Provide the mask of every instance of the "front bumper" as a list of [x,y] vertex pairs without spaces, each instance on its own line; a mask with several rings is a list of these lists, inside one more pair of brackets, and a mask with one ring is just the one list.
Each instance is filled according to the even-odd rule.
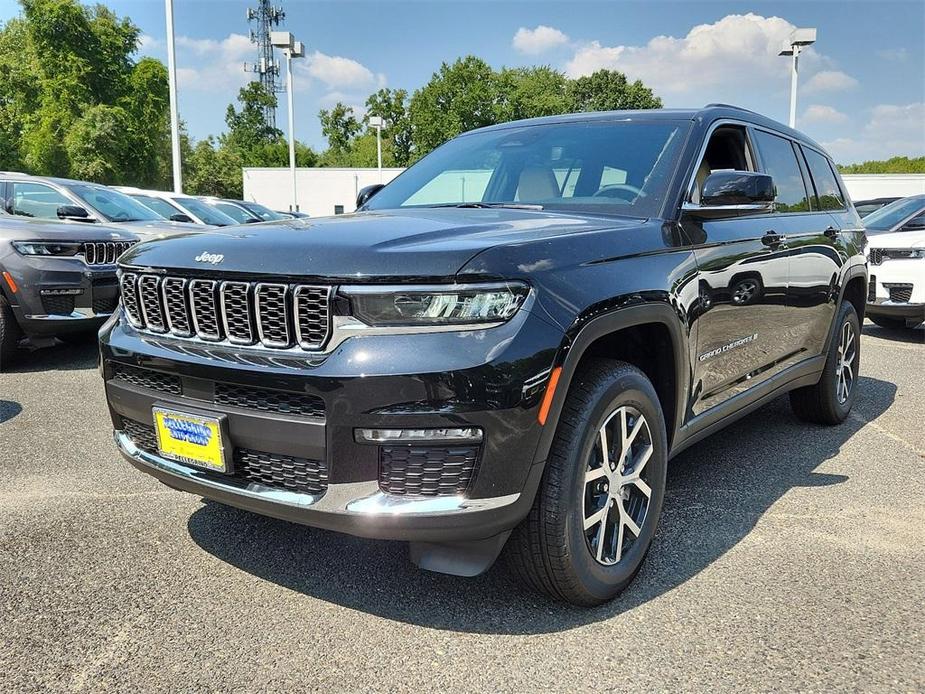
[[4,285],[5,294],[24,333],[30,337],[48,337],[75,332],[82,332],[98,328],[114,311],[118,304],[118,287],[114,266],[88,266],[79,258],[22,257],[11,254],[4,259],[4,270],[12,275],[18,290],[14,293]]
[[[101,361],[117,445],[131,464],[170,486],[261,514],[365,537],[420,542],[454,542],[491,538],[515,526],[528,512],[544,466],[534,459],[541,430],[536,413],[562,332],[525,311],[508,324],[488,330],[454,333],[352,337],[324,356],[203,345],[139,333],[122,321],[115,321],[101,332]],[[324,468],[325,488],[312,493],[207,471],[168,460],[149,445],[135,445],[128,422],[150,427],[153,406],[218,414],[226,417],[230,442],[235,450],[259,451],[279,457],[318,461]],[[484,432],[473,474],[464,489],[430,490],[428,495],[395,492],[383,480],[383,447],[356,441],[357,428],[412,429],[476,426]],[[324,403],[322,412],[309,415],[217,403],[215,393],[228,385],[315,397]],[[127,383],[116,374],[123,365],[168,376],[181,386],[158,391],[145,382]]]
[[870,281],[868,291],[867,314],[902,319],[917,322],[925,322],[925,259],[891,259],[870,267]]

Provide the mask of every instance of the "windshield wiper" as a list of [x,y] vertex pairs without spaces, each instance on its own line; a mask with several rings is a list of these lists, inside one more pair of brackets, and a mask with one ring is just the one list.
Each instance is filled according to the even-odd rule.
[[543,206],[538,204],[495,202],[465,202],[463,203],[454,203],[442,205],[436,205],[435,207],[473,208],[498,208],[511,209],[534,210],[544,210]]

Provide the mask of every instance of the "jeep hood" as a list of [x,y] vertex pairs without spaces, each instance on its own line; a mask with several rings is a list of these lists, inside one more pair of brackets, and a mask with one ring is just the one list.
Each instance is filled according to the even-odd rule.
[[175,222],[168,220],[155,220],[153,221],[111,222],[109,224],[128,230],[142,240],[150,240],[164,238],[189,233],[198,233],[216,228],[212,226]]
[[491,247],[534,242],[558,236],[639,225],[639,220],[511,209],[420,208],[416,209],[367,212],[326,218],[299,219],[247,225],[140,244],[122,258],[123,265],[209,272],[229,272],[254,275],[282,275],[342,281],[450,280],[470,258]]

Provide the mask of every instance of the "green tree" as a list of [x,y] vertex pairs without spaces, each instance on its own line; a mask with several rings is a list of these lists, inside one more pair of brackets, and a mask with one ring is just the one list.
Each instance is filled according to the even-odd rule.
[[572,110],[568,92],[569,81],[565,74],[547,66],[537,67],[503,68],[498,76],[500,90],[504,100],[501,115],[505,121],[562,114]]
[[838,166],[839,171],[844,174],[874,174],[925,173],[925,157],[910,158],[906,156],[896,156],[886,160],[877,160],[867,161],[859,164],[843,165]]
[[352,139],[361,132],[362,126],[354,114],[354,109],[339,102],[332,109],[319,111],[319,117],[323,134],[328,141],[329,147],[335,154],[345,152],[349,149]]
[[504,118],[501,106],[501,87],[496,72],[484,61],[472,55],[459,59],[452,64],[443,63],[428,83],[414,93],[409,106],[412,133],[416,157],[422,156],[446,141],[466,131],[500,122]]
[[80,118],[73,122],[67,133],[63,144],[70,166],[71,175],[77,178],[108,184],[121,184],[131,179],[131,154],[135,139],[130,115],[119,106],[97,105],[88,108]]
[[282,140],[282,131],[268,125],[265,116],[266,108],[275,108],[277,104],[276,95],[269,92],[260,82],[252,81],[240,89],[238,94],[239,110],[231,104],[227,107],[226,116],[227,133],[221,137],[222,145],[236,151],[245,159],[269,145]]
[[408,110],[408,93],[403,89],[384,88],[369,96],[366,102],[368,114],[381,117],[386,122],[383,131],[384,147],[383,157],[386,161],[386,149],[389,153],[389,166],[406,166],[412,162],[413,141],[410,116]]
[[606,111],[613,110],[662,108],[662,100],[639,80],[630,83],[624,74],[618,71],[601,69],[588,76],[581,77],[571,81],[568,86],[569,108],[573,111]]

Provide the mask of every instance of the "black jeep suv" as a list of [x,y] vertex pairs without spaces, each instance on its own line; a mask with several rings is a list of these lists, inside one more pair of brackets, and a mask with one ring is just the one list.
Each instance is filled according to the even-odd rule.
[[502,550],[529,585],[575,604],[594,604],[610,599],[632,580],[653,540],[664,497],[668,458],[786,391],[799,417],[833,425],[845,420],[855,397],[867,277],[863,229],[831,161],[815,142],[775,122],[735,107],[711,106],[704,109],[581,114],[517,122],[474,131],[446,143],[381,190],[364,190],[357,214],[235,229],[141,244],[120,259],[122,312],[101,330],[102,369],[118,448],[133,465],[170,486],[258,513],[366,537],[409,541],[412,561],[429,570],[472,576],[488,568]]

